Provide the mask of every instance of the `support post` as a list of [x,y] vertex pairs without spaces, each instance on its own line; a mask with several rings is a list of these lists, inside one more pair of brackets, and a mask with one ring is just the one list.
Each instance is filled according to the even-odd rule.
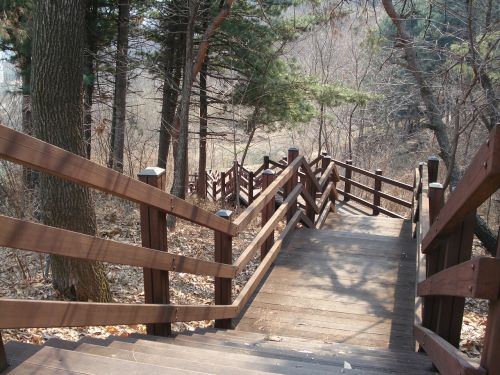
[[[474,211],[467,215],[463,222],[459,224],[453,232],[449,235],[443,248],[443,265],[442,270],[470,260],[472,253],[476,212]],[[459,347],[465,302],[465,298],[458,297],[443,296],[439,298],[439,310],[436,331],[439,335],[455,347]]]
[[0,330],[0,372],[4,370],[8,367],[8,364],[3,342],[1,332]]
[[[228,264],[232,264],[232,236],[231,236],[219,231],[215,231],[214,235],[215,249],[215,262]],[[230,305],[232,302],[232,279],[228,278],[214,277],[215,286],[215,305]],[[215,327],[223,329],[232,329],[232,323],[231,319],[219,319],[215,321]],[[225,219],[230,220],[233,211],[225,210],[219,210],[216,215]]]
[[348,202],[351,198],[346,194],[350,194],[351,190],[351,185],[350,181],[352,178],[352,170],[350,167],[352,164],[352,160],[346,160],[345,175],[345,179],[344,192],[346,193],[344,196],[344,202]]
[[[440,211],[444,204],[444,190],[442,184],[433,182],[435,183],[429,183],[429,216],[430,226],[436,220]],[[423,305],[422,322],[423,326],[436,332],[438,315],[438,305],[439,297],[431,296],[423,298]],[[438,272],[442,269],[442,249],[441,246],[435,249],[431,254],[426,255],[426,279]]]
[[[495,300],[489,300],[489,309],[483,349],[481,355],[481,366],[485,368],[488,372],[488,374],[500,374],[500,350],[500,297]],[[500,260],[500,240],[498,240],[497,245],[496,258]]]
[[[298,182],[298,172],[297,170],[288,181],[286,185],[285,192],[285,199],[296,186]],[[289,147],[288,152],[287,161],[289,166],[299,155],[299,149],[295,147]],[[287,223],[290,221],[297,210],[297,199],[291,205],[287,213]]]
[[265,170],[270,168],[269,157],[270,156],[264,156],[263,159],[263,169]]
[[325,172],[328,167],[331,161],[331,157],[325,153],[322,154],[321,164],[322,174]]
[[233,172],[233,179],[232,188],[234,196],[234,203],[238,208],[239,206],[240,183],[241,179],[240,178],[240,171],[239,164],[237,160],[234,160],[233,165],[234,165]]
[[[316,200],[316,186],[308,176],[306,176],[306,179],[305,188],[312,198],[315,203]],[[306,215],[312,223],[315,223],[315,217],[316,213],[314,209],[311,204],[307,203],[306,206]],[[311,178],[315,178],[314,176]]]
[[[162,251],[167,251],[166,213],[162,211],[144,204],[140,204],[141,231],[142,246]],[[143,271],[144,279],[144,283],[145,303],[154,304],[170,304],[169,291],[169,276],[168,271],[154,270],[145,267]],[[166,174],[164,169],[153,167],[145,169],[138,174],[139,180],[164,191],[166,183]],[[167,336],[171,334],[171,323],[146,324],[147,333],[151,335],[163,336]]]
[[375,172],[376,176],[374,177],[374,189],[375,191],[373,195],[373,203],[375,207],[373,209],[373,216],[375,216],[379,215],[380,211],[379,212],[380,202],[380,194],[382,184],[382,180],[378,177],[377,176],[382,176],[383,172],[381,169],[376,169]]
[[[262,210],[261,217],[261,225],[264,226],[270,218],[275,212],[275,197],[272,197],[269,203],[266,204]],[[275,172],[270,169],[265,169],[262,174],[262,187],[261,194],[266,194],[266,188],[274,181],[275,177]],[[264,243],[261,247],[261,259],[264,259],[267,253],[274,243],[274,229],[268,237]]]
[[427,165],[428,171],[428,179],[429,183],[432,183],[437,182],[438,178],[439,160],[440,159],[436,156],[430,156],[428,159]]
[[250,171],[248,174],[248,203],[251,204],[254,200],[254,172]]
[[212,189],[213,201],[216,202],[217,200],[217,183],[215,179],[212,182]]
[[224,202],[225,202],[226,198],[226,172],[221,172],[220,176],[221,186],[221,201]]

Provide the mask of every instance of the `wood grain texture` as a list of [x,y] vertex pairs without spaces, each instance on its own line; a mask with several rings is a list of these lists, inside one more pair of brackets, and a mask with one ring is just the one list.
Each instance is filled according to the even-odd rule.
[[[197,259],[118,242],[66,230],[20,220],[0,215],[0,246],[84,259],[151,268],[160,270],[182,272],[209,276],[234,277],[236,273],[236,267]],[[6,249],[0,247],[0,251]]]
[[486,370],[473,364],[466,358],[464,354],[433,332],[426,328],[418,325],[414,327],[414,333],[417,340],[421,345],[439,371],[443,374],[479,375],[485,375],[487,374]]
[[237,227],[233,224],[220,218],[209,212],[179,198],[108,168],[101,166],[86,159],[44,142],[37,139],[0,125],[0,157],[7,160],[68,180],[87,186],[136,202],[150,205],[179,217],[214,230],[218,230],[234,235],[237,231]]

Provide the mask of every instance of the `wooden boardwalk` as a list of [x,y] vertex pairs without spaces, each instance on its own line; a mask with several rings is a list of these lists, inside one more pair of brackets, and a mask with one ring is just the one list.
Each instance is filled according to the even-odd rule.
[[412,333],[414,313],[415,279],[415,242],[411,237],[411,223],[400,219],[351,215],[345,212],[330,214],[322,230],[299,229],[291,237],[288,244],[282,251],[264,282],[241,317],[236,327],[239,331],[260,332],[274,335],[299,337],[324,341],[393,349],[415,350],[415,340]]

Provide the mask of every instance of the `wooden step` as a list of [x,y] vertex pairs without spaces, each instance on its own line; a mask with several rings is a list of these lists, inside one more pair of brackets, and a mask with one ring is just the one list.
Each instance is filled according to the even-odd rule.
[[[408,374],[408,368],[412,368],[412,374],[430,374],[427,370],[430,366],[430,362],[422,355],[417,353],[398,351],[390,352],[377,350],[373,351],[346,345],[339,345],[335,351],[331,349],[337,346],[324,344],[324,348],[321,354],[315,343],[310,341],[299,346],[289,343],[295,340],[288,337],[281,338],[285,341],[277,342],[271,341],[263,335],[252,334],[248,336],[244,332],[233,331],[228,334],[216,332],[207,332],[203,334],[179,334],[173,340],[174,344],[185,346],[195,346],[207,349],[250,354],[270,358],[288,358],[318,365],[343,367],[344,361],[349,362],[353,368],[362,371],[385,371],[384,373]],[[147,340],[158,343],[167,342],[172,343],[172,339],[146,336]],[[133,335],[134,339],[145,340],[143,335]]]
[[[29,374],[38,373],[38,368],[40,368],[40,373],[48,373],[47,369],[64,373],[75,373],[96,374],[117,375],[164,374],[167,372],[171,374],[186,375],[205,374],[208,373],[202,369],[196,372],[177,368],[172,368],[167,366],[159,366],[133,362],[114,358],[110,358],[46,346],[36,347],[36,353],[33,352],[33,345],[17,342],[9,342],[6,346],[7,356],[11,365],[6,372],[10,374]],[[25,353],[33,353],[26,357]],[[18,358],[24,358],[19,363]]]

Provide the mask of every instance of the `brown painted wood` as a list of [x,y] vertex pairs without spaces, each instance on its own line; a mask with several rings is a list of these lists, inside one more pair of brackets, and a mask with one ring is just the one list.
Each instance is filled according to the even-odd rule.
[[441,295],[488,299],[495,300],[499,298],[500,286],[500,259],[485,257],[479,257],[454,266],[439,272],[429,277],[424,281],[418,284],[417,292],[419,296]]
[[380,192],[378,193],[381,198],[385,199],[398,204],[402,206],[407,208],[411,208],[412,206],[411,202],[405,200],[388,194],[383,192]]
[[39,328],[105,325],[136,324],[175,322],[184,322],[202,320],[209,320],[217,318],[234,318],[237,313],[237,308],[233,306],[189,305],[182,305],[172,304],[166,305],[78,302],[46,301],[39,301],[16,299],[0,299],[0,308],[2,312],[0,316],[0,328]]
[[[313,172],[307,162],[303,159],[302,167],[302,171],[305,175],[307,179],[311,182],[314,187],[315,191],[321,191],[322,189],[315,174]],[[316,195],[311,195],[314,196]]]
[[[294,173],[285,186],[285,199],[288,194],[294,190],[298,183],[298,173]],[[287,161],[289,166],[299,155],[299,149],[291,146],[288,150]],[[295,199],[292,203],[290,208],[287,213],[287,223],[290,221],[297,210],[297,202]]]
[[348,186],[354,186],[359,188],[370,193],[375,193],[375,190],[372,188],[356,181],[351,179],[348,182],[345,176],[340,176],[340,180],[344,181],[350,185]]
[[221,189],[220,187],[221,197],[221,201],[225,201],[227,195],[226,186],[226,172],[221,172],[220,183]]
[[248,202],[249,204],[253,203],[254,199],[254,173],[250,171],[248,173]]
[[[140,209],[141,230],[142,246],[145,247],[158,250],[163,253],[168,251],[166,227],[166,212],[147,205],[141,204]],[[143,268],[145,302],[149,304],[156,304],[165,305],[170,303],[169,282],[169,275],[168,271],[149,268]],[[149,168],[139,173],[138,177],[140,181],[152,186],[163,191],[166,186],[166,175],[165,170],[157,168]],[[170,323],[157,323],[155,324],[147,324],[146,329],[148,334],[162,336],[167,336],[171,334],[171,327]]]
[[3,342],[1,331],[0,332],[0,372],[6,369],[8,366],[7,358]]
[[373,200],[373,204],[375,207],[373,210],[373,214],[374,216],[379,215],[380,211],[379,212],[380,200],[381,196],[380,193],[382,186],[382,182],[379,176],[382,176],[383,171],[381,169],[377,169],[375,172],[376,177],[374,179],[374,187]]
[[259,215],[264,206],[274,199],[276,194],[294,174],[298,171],[304,160],[302,156],[300,156],[293,161],[273,183],[267,188],[265,193],[261,192],[259,196],[255,199],[253,203],[234,220],[234,223],[241,233],[251,221]]
[[330,212],[332,203],[331,201],[328,201],[324,207],[324,208],[317,220],[316,225],[315,224],[316,229],[321,229],[321,228],[326,220],[327,217]]
[[432,331],[421,326],[414,326],[414,333],[416,338],[439,371],[443,374],[480,375],[486,375],[487,373],[485,369],[481,367],[478,367],[469,361],[464,354],[436,334]]
[[303,188],[301,184],[298,184],[294,189],[287,197],[280,206],[262,228],[258,235],[254,238],[234,263],[234,265],[237,269],[238,274],[243,270],[252,259],[257,251],[264,243],[279,222],[289,211],[291,207],[293,207],[295,201]]
[[231,265],[225,265],[170,253],[99,238],[75,232],[20,220],[0,215],[0,247],[0,251],[6,247],[57,255],[143,267],[168,271],[172,271],[211,276],[232,277],[236,274],[236,268]]
[[433,224],[428,233],[423,240],[423,253],[432,252],[432,248],[437,245],[435,240],[439,237],[450,233],[458,224],[464,220],[465,216],[480,205],[500,187],[500,125],[496,125],[491,132],[488,140],[478,151],[457,187],[450,195],[440,214],[440,220]]
[[[373,209],[374,205],[370,202],[367,201],[352,194],[348,194],[346,193],[342,190],[337,188],[337,192],[341,194],[345,197],[348,196],[348,197],[356,202],[360,203],[365,206]],[[398,214],[388,210],[382,207],[378,207],[380,213],[382,213],[392,218],[395,218],[404,219],[406,218]]]
[[323,165],[323,170],[325,171],[321,176],[319,180],[319,184],[323,190],[325,185],[327,182],[332,180],[332,175],[333,171],[335,168],[335,164],[331,162],[331,158],[326,156],[324,156],[322,161]]
[[429,156],[427,163],[428,179],[429,183],[434,183],[438,181],[439,163],[439,158],[435,156],[431,156],[430,158]]
[[297,211],[290,222],[286,226],[268,253],[265,259],[261,263],[233,303],[233,306],[237,306],[239,311],[241,311],[249,300],[254,292],[257,288],[272,264],[278,255],[289,234],[294,230],[296,225],[299,221],[301,216],[301,212]]
[[[222,232],[216,231],[214,232],[215,239],[215,261],[219,263],[231,264],[233,263],[232,254],[232,237]],[[231,305],[232,301],[232,278],[226,278],[214,277],[215,301],[215,305]],[[231,328],[231,319],[217,319],[215,322],[215,328],[224,328],[226,329]],[[227,220],[231,219],[232,212],[227,210],[219,210],[216,215]]]
[[[264,227],[274,214],[275,210],[275,199],[274,197],[263,207],[261,214],[261,226]],[[272,246],[274,242],[274,229],[269,232],[269,234],[261,246],[261,260],[263,260]],[[262,189],[265,194],[267,189],[275,179],[275,174],[272,170],[268,169],[263,171],[262,176],[263,176],[262,185]]]
[[0,157],[7,160],[75,182],[136,202],[150,205],[184,219],[215,230],[220,230],[230,234],[237,233],[237,228],[232,223],[228,223],[209,212],[179,198],[95,163],[32,137],[0,125]]

